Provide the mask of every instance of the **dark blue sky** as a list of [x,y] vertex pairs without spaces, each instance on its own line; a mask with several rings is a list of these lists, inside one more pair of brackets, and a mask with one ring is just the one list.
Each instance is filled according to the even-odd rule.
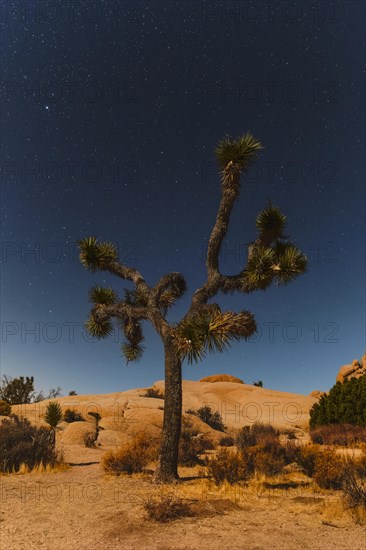
[[121,337],[117,334],[106,341],[90,341],[82,329],[89,309],[87,291],[94,283],[107,281],[120,291],[131,286],[102,273],[90,274],[80,266],[75,242],[91,234],[118,244],[122,260],[138,268],[152,286],[166,272],[179,271],[187,278],[188,292],[168,317],[175,322],[186,312],[192,292],[205,281],[204,250],[215,219],[220,196],[220,184],[213,153],[216,144],[225,134],[238,135],[249,130],[264,146],[257,163],[242,180],[240,200],[236,203],[221,259],[222,273],[238,273],[244,264],[246,244],[255,238],[255,216],[270,199],[288,215],[288,232],[309,258],[309,272],[288,287],[274,287],[263,293],[219,297],[222,309],[254,311],[260,331],[252,341],[234,344],[228,354],[208,356],[201,365],[184,365],[184,378],[196,380],[213,373],[231,373],[250,383],[262,378],[265,387],[307,393],[316,388],[326,390],[334,383],[338,367],[365,353],[364,112],[365,5],[363,1],[303,2],[97,1],[26,1],[1,1],[1,78],[2,284],[1,307],[2,339],[1,372],[11,376],[34,375],[38,390],[60,385],[66,395],[71,388],[80,393],[104,393],[145,386],[163,377],[163,349],[158,336],[145,324],[146,350],[140,363],[126,366],[120,352]]

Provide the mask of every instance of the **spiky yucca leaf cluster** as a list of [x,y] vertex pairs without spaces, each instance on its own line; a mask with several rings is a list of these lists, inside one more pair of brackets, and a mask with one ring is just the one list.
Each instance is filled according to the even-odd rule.
[[142,356],[144,351],[144,347],[140,344],[143,342],[144,338],[141,325],[137,320],[130,318],[126,318],[122,321],[120,321],[120,325],[124,333],[126,338],[126,342],[124,342],[121,349],[127,363],[139,360]]
[[102,322],[98,322],[92,313],[85,323],[85,327],[89,333],[93,338],[103,339],[107,338],[111,334],[113,330],[113,326],[110,320],[106,320]]
[[143,356],[144,348],[143,346],[136,344],[138,345],[133,345],[129,342],[124,342],[121,349],[122,353],[126,360],[127,364],[131,362],[137,362]]
[[90,289],[89,294],[90,301],[96,304],[103,304],[107,305],[116,303],[117,298],[117,294],[113,289],[109,288],[104,288],[98,285],[96,285]]
[[94,272],[98,270],[106,269],[109,263],[117,260],[118,256],[116,247],[112,243],[106,242],[98,242],[98,240],[95,236],[91,236],[78,241],[80,252],[79,258],[83,266],[88,270]]
[[251,164],[256,159],[257,153],[262,147],[261,143],[254,138],[250,133],[247,133],[235,139],[227,136],[219,142],[215,152],[221,171],[222,178],[224,184],[229,184],[237,181],[237,176]]
[[275,265],[275,254],[272,248],[265,247],[260,245],[253,246],[246,265],[245,272],[245,279],[249,288],[253,288],[253,290],[263,290],[271,284],[274,274],[273,266]]
[[300,275],[306,272],[307,266],[307,258],[294,244],[278,241],[271,247],[253,244],[243,273],[245,290],[249,292],[256,290],[264,290],[274,281],[281,285],[285,285],[291,282]]
[[268,245],[279,239],[284,238],[284,230],[286,222],[286,217],[277,206],[269,205],[266,209],[262,210],[258,215],[256,219],[256,226],[259,232],[259,241],[265,245]]
[[213,312],[201,311],[185,319],[178,324],[175,331],[176,343],[178,349],[183,359],[187,357],[189,363],[196,362],[203,359],[207,352],[212,352],[216,351],[221,352],[227,349],[230,345],[230,341],[249,338],[256,330],[256,324],[253,315],[247,311],[243,311],[237,314],[232,312],[221,313],[220,311]]
[[282,244],[280,253],[276,255],[275,279],[279,285],[285,285],[291,282],[295,278],[306,271],[307,267],[307,257],[294,245],[290,243]]
[[307,257],[293,244],[285,241],[284,231],[286,222],[286,217],[277,206],[270,205],[257,215],[256,224],[259,234],[258,239],[249,245],[247,265],[243,271],[243,291],[250,292],[257,290],[264,290],[274,281],[281,285],[287,284],[306,271],[307,263]]
[[44,419],[47,424],[52,428],[55,429],[60,422],[62,421],[63,415],[61,407],[59,403],[54,401],[52,401],[47,404],[46,410],[44,414]]

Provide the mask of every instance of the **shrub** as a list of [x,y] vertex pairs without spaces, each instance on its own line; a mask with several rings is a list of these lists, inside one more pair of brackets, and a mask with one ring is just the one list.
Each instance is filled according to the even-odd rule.
[[151,498],[144,503],[144,508],[147,513],[148,518],[163,523],[181,518],[182,517],[190,517],[194,515],[194,513],[191,509],[188,503],[184,503],[182,499],[172,496],[159,496],[161,497]]
[[142,472],[147,465],[153,460],[157,458],[158,450],[157,441],[146,434],[141,434],[137,436],[130,442],[115,450],[107,451],[102,458],[102,466],[105,471],[119,475],[119,474],[124,473],[130,474]]
[[220,431],[225,431],[226,427],[223,423],[221,415],[218,411],[214,412],[209,406],[203,406],[196,411],[190,409],[185,412],[192,414],[197,416],[204,422],[214,429]]
[[229,436],[225,436],[220,439],[219,444],[220,446],[224,446],[228,447],[233,446],[235,445],[235,441],[233,437]]
[[164,399],[164,395],[159,389],[152,387],[153,388],[148,388],[145,393],[140,396],[142,397],[153,398]]
[[320,452],[316,458],[315,463],[315,468],[313,478],[320,487],[327,489],[341,489],[345,473],[346,467],[344,460],[332,450],[328,449]]
[[319,426],[333,424],[344,423],[362,426],[366,426],[366,374],[358,378],[346,379],[343,383],[337,382],[331,389],[328,394],[322,396],[318,402],[314,404],[310,411],[310,428],[313,429]]
[[337,445],[351,447],[366,442],[366,427],[343,423],[331,424],[317,427],[310,431],[311,440],[315,443],[327,445]]
[[315,463],[317,457],[321,451],[319,445],[310,445],[312,444],[301,447],[297,461],[299,465],[303,468],[307,476],[313,477],[315,469]]
[[184,419],[182,425],[182,429],[179,447],[178,461],[180,465],[187,466],[192,466],[203,463],[199,455],[204,454],[206,450],[213,449],[214,447],[212,440],[197,430],[192,428],[192,424],[188,420]]
[[362,450],[361,456],[359,457],[355,460],[355,464],[356,470],[359,476],[363,478],[366,478],[366,445],[364,444],[363,443],[361,448]]
[[239,452],[232,453],[226,449],[222,449],[218,453],[216,458],[207,462],[208,472],[213,478],[216,485],[220,485],[225,481],[231,484],[234,484],[239,482],[248,480],[253,472],[253,465],[248,458]]
[[248,447],[256,445],[257,442],[255,437],[252,433],[250,427],[251,426],[244,426],[240,431],[237,437],[236,441],[237,447],[241,450],[242,450]]
[[84,419],[81,414],[78,413],[73,410],[69,409],[66,409],[63,416],[63,420],[68,423],[72,423],[78,421],[84,421]]
[[7,402],[3,400],[0,400],[0,416],[9,416],[11,413],[11,405]]
[[84,436],[84,441],[85,447],[90,448],[94,448],[96,443],[96,434],[94,433],[86,433]]
[[258,442],[264,439],[271,438],[277,438],[279,437],[279,433],[272,425],[268,423],[268,424],[257,422],[255,422],[251,427],[251,431],[254,436]]
[[54,466],[58,460],[58,455],[49,444],[49,431],[43,427],[39,428],[32,426],[28,420],[12,414],[9,418],[2,419],[0,423],[0,472],[17,472],[22,464],[31,470],[36,466],[41,464]]
[[347,502],[351,507],[360,506],[366,509],[366,484],[362,481],[357,478],[355,471],[351,469],[347,469],[344,473],[343,478],[342,489],[344,497]]
[[286,463],[283,457],[279,455],[275,455],[268,451],[259,448],[255,454],[254,459],[254,463],[256,471],[269,476],[273,476],[277,475],[281,473]]
[[254,381],[253,380],[253,385],[257,387],[263,387],[263,381],[260,380],[256,382]]
[[250,426],[244,426],[238,434],[236,443],[239,449],[243,449],[249,446],[254,446],[260,443],[273,441],[277,441],[279,437],[279,432],[270,424],[266,424],[257,422]]

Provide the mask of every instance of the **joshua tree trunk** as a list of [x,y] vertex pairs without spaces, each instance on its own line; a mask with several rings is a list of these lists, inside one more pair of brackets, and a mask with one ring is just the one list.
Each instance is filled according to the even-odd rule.
[[176,482],[179,478],[177,468],[179,442],[181,430],[182,402],[182,383],[181,360],[175,347],[172,336],[168,336],[164,341],[165,361],[165,390],[164,413],[161,449],[158,467],[155,474],[154,481],[158,483],[169,483]]

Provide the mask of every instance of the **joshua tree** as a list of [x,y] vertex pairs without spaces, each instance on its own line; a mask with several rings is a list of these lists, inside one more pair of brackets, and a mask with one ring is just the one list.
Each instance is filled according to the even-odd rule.
[[50,429],[49,440],[50,444],[54,449],[56,440],[56,430],[57,426],[61,423],[63,418],[61,406],[56,402],[51,402],[47,405],[44,417],[45,422],[50,426],[51,430]]
[[110,242],[99,242],[95,236],[85,238],[79,241],[81,264],[91,272],[106,271],[134,284],[133,290],[125,290],[124,299],[119,298],[113,289],[94,286],[90,291],[90,298],[93,305],[86,327],[93,337],[107,338],[113,330],[112,320],[116,321],[126,340],[121,349],[128,362],[138,360],[143,354],[143,337],[141,321],[149,320],[162,339],[165,356],[165,400],[162,439],[159,464],[154,477],[156,482],[173,482],[178,479],[177,463],[182,414],[182,361],[186,358],[190,362],[202,360],[207,352],[225,350],[232,340],[247,339],[256,332],[256,324],[253,314],[247,310],[236,313],[230,311],[222,312],[218,304],[207,302],[220,292],[227,293],[239,292],[247,293],[268,288],[272,282],[287,284],[306,271],[307,260],[301,251],[284,236],[286,218],[277,206],[269,205],[256,217],[257,239],[248,246],[248,257],[240,272],[234,275],[222,275],[219,269],[219,255],[223,241],[228,229],[232,208],[239,195],[241,176],[255,158],[261,146],[249,133],[236,139],[227,136],[218,144],[216,152],[221,178],[221,198],[216,218],[209,241],[206,260],[207,278],[203,285],[194,292],[188,311],[178,324],[169,323],[166,318],[167,311],[186,291],[186,281],[180,273],[174,272],[165,275],[153,286],[149,286],[138,270],[119,261],[116,247]]

